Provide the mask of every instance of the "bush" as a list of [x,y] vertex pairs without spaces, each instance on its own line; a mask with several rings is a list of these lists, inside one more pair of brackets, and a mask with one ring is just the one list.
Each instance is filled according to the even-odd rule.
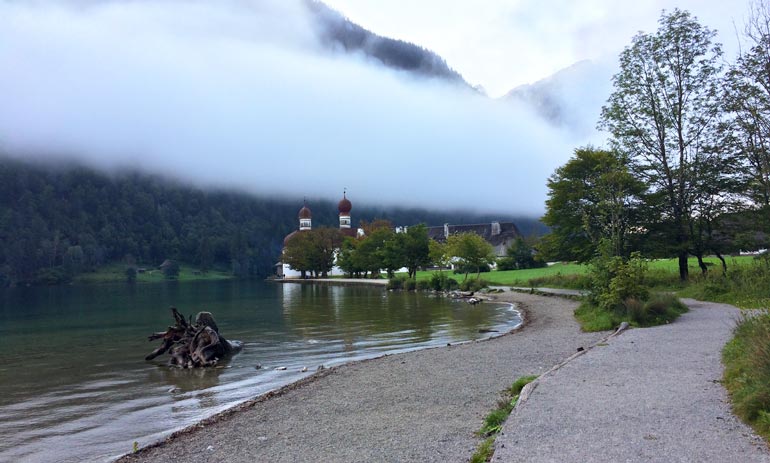
[[70,281],[70,275],[61,267],[55,267],[53,268],[44,268],[37,272],[33,283],[37,285],[59,285]]
[[475,292],[481,290],[481,289],[489,286],[488,282],[483,279],[469,279],[459,284],[459,289],[463,291],[471,291]]
[[766,310],[762,314],[744,317],[734,329],[734,338],[724,347],[722,355],[725,366],[724,377],[724,384],[731,396],[734,411],[739,417],[750,425],[760,434],[766,437],[770,437],[770,313]]
[[407,291],[415,291],[417,288],[417,283],[415,280],[407,278],[403,285],[403,289]]
[[416,282],[416,289],[420,291],[428,291],[432,289],[431,281],[427,280],[420,280]]
[[429,281],[430,288],[436,291],[450,291],[458,288],[459,285],[457,281],[449,277],[445,273],[437,272],[433,273]]
[[405,282],[410,278],[404,276],[397,276],[390,279],[387,285],[387,289],[392,290],[399,290],[404,289]]
[[688,311],[687,307],[672,294],[655,294],[648,301],[632,298],[626,300],[609,310],[604,309],[588,301],[584,301],[574,313],[580,323],[583,330],[588,332],[612,330],[624,321],[634,326],[643,327],[654,326],[669,323]]
[[490,265],[484,264],[478,268],[474,266],[462,265],[458,265],[453,271],[454,274],[475,274],[480,271],[480,273],[490,272],[491,270]]
[[621,257],[608,255],[603,253],[592,261],[589,273],[592,283],[592,287],[590,301],[605,311],[616,311],[629,299],[647,300],[649,292],[644,283],[644,278],[647,267],[646,263],[641,257],[640,253],[634,252],[628,261],[624,261]]

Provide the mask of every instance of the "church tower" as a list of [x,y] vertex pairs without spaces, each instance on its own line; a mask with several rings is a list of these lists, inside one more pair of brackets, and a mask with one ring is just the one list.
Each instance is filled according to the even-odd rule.
[[339,201],[338,205],[339,219],[340,229],[345,230],[351,229],[351,216],[352,204],[346,197],[346,190],[343,193],[343,199]]
[[312,226],[312,215],[311,211],[307,206],[306,200],[304,204],[300,210],[298,215],[299,221],[299,230],[304,231],[311,230]]

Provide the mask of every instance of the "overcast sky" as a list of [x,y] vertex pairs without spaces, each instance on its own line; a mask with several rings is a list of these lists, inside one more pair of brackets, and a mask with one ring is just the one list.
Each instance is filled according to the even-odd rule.
[[[590,131],[610,90],[611,68],[600,66],[559,89],[571,119],[589,131],[550,126],[525,106],[489,99],[441,82],[392,71],[358,55],[334,54],[320,47],[303,6],[296,0],[125,0],[0,1],[0,150],[17,157],[73,157],[105,170],[129,167],[168,174],[205,186],[226,187],[302,200],[303,196],[336,199],[347,186],[350,199],[383,206],[402,205],[538,216],[543,212],[547,177],[568,159],[575,148],[589,142],[601,143],[602,135]],[[482,83],[493,95],[544,77],[585,57],[612,64],[637,29],[654,30],[663,2],[563,1],[401,1],[336,0],[329,2],[352,19],[377,33],[414,42],[438,52],[471,83]],[[730,17],[742,18],[747,6],[741,2],[684,2],[709,26],[731,28]]]
[[534,82],[583,59],[600,60],[608,56],[614,58],[638,31],[653,31],[662,9],[684,8],[696,15],[702,24],[720,31],[720,40],[731,55],[736,43],[733,23],[742,24],[747,10],[748,0],[426,0],[330,0],[326,3],[341,11],[353,21],[380,34],[417,43],[440,54],[472,84],[481,84],[491,96],[500,96],[518,85]]

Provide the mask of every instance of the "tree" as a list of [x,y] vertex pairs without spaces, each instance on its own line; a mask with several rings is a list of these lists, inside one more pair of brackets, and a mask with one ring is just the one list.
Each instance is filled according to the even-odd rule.
[[401,237],[400,242],[402,249],[404,266],[407,266],[409,278],[415,278],[417,269],[426,266],[430,263],[430,239],[428,236],[426,224],[419,224],[417,225],[408,227],[407,232],[395,234]]
[[429,259],[431,263],[439,268],[439,273],[441,273],[443,268],[448,267],[450,263],[450,256],[446,253],[448,252],[447,247],[445,243],[440,243],[431,239],[429,242]]
[[536,268],[545,266],[544,262],[535,259],[533,253],[533,248],[521,237],[517,237],[513,244],[506,250],[507,257],[498,259],[498,270],[506,270],[525,269]]
[[341,244],[341,238],[337,229],[323,227],[321,228],[299,232],[289,239],[284,250],[283,261],[293,269],[301,272],[304,279],[309,271],[315,276],[325,277],[332,268],[334,263],[334,254]]
[[573,157],[563,166],[557,169],[548,181],[549,197],[546,202],[547,211],[541,220],[552,229],[545,241],[542,251],[552,260],[575,260],[579,262],[588,262],[595,256],[599,241],[604,239],[611,243],[614,254],[620,256],[625,254],[630,223],[634,220],[640,194],[644,191],[644,185],[633,177],[628,170],[625,161],[615,152],[588,147],[576,149]]
[[599,127],[611,133],[614,147],[630,160],[632,171],[649,186],[652,192],[662,194],[649,196],[661,200],[656,206],[662,211],[657,220],[668,223],[679,261],[680,279],[685,280],[688,276],[688,254],[691,250],[690,222],[692,218],[697,185],[693,172],[702,164],[710,162],[710,156],[719,156],[719,151],[706,152],[704,148],[710,131],[714,130],[720,109],[718,83],[721,68],[719,61],[722,53],[719,45],[711,43],[717,32],[700,25],[688,12],[675,9],[672,13],[662,13],[657,32],[650,34],[641,33],[634,37],[631,45],[620,54],[620,72],[613,77],[614,90],[602,111]]
[[492,246],[480,236],[474,233],[459,233],[461,234],[451,235],[447,238],[447,253],[452,256],[458,259],[460,264],[466,269],[464,280],[467,280],[469,268],[477,268],[477,280],[480,275],[481,267],[485,265],[489,265],[495,262],[495,257]]
[[394,233],[392,229],[387,227],[379,227],[373,229],[369,234],[358,243],[356,250],[356,261],[359,267],[363,269],[364,273],[370,272],[372,278],[378,277],[381,269],[392,263],[386,263],[383,258],[383,250],[386,242],[391,239]]
[[740,177],[743,183],[743,192],[748,204],[744,200],[744,205],[761,212],[756,216],[762,219],[751,228],[770,232],[770,160],[770,6],[765,2],[756,1],[752,6],[750,18],[745,27],[744,36],[748,49],[740,54],[725,78],[723,101],[728,117],[722,127],[723,145],[730,148],[739,161]]

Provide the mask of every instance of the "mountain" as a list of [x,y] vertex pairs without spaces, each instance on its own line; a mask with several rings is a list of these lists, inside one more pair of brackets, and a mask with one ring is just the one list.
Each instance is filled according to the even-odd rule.
[[611,94],[611,68],[605,64],[584,60],[576,63],[532,84],[521,85],[513,89],[500,99],[515,104],[522,104],[531,108],[543,119],[556,126],[566,128],[578,134],[584,135],[593,131],[606,95]]
[[376,34],[350,21],[340,13],[319,1],[311,0],[305,0],[306,7],[311,11],[317,34],[321,43],[331,50],[346,53],[361,53],[367,57],[373,59],[390,68],[400,71],[405,71],[420,76],[435,78],[470,87],[459,73],[448,66],[445,60],[435,53],[412,43],[385,37]]
[[[298,227],[297,214],[302,204],[301,199],[259,197],[233,191],[211,191],[178,182],[165,177],[137,172],[126,172],[110,175],[79,165],[32,164],[0,157],[0,287],[21,283],[61,282],[79,273],[91,271],[103,265],[131,259],[145,266],[157,267],[166,259],[173,259],[205,269],[221,269],[243,277],[263,277],[271,274],[280,254],[284,237]],[[434,225],[514,220],[525,235],[544,232],[544,227],[537,219],[486,215],[457,211],[435,211],[366,205],[353,201],[353,224],[385,218],[395,225],[411,225],[419,223]],[[329,200],[310,200],[314,227],[338,227],[337,202]]]

